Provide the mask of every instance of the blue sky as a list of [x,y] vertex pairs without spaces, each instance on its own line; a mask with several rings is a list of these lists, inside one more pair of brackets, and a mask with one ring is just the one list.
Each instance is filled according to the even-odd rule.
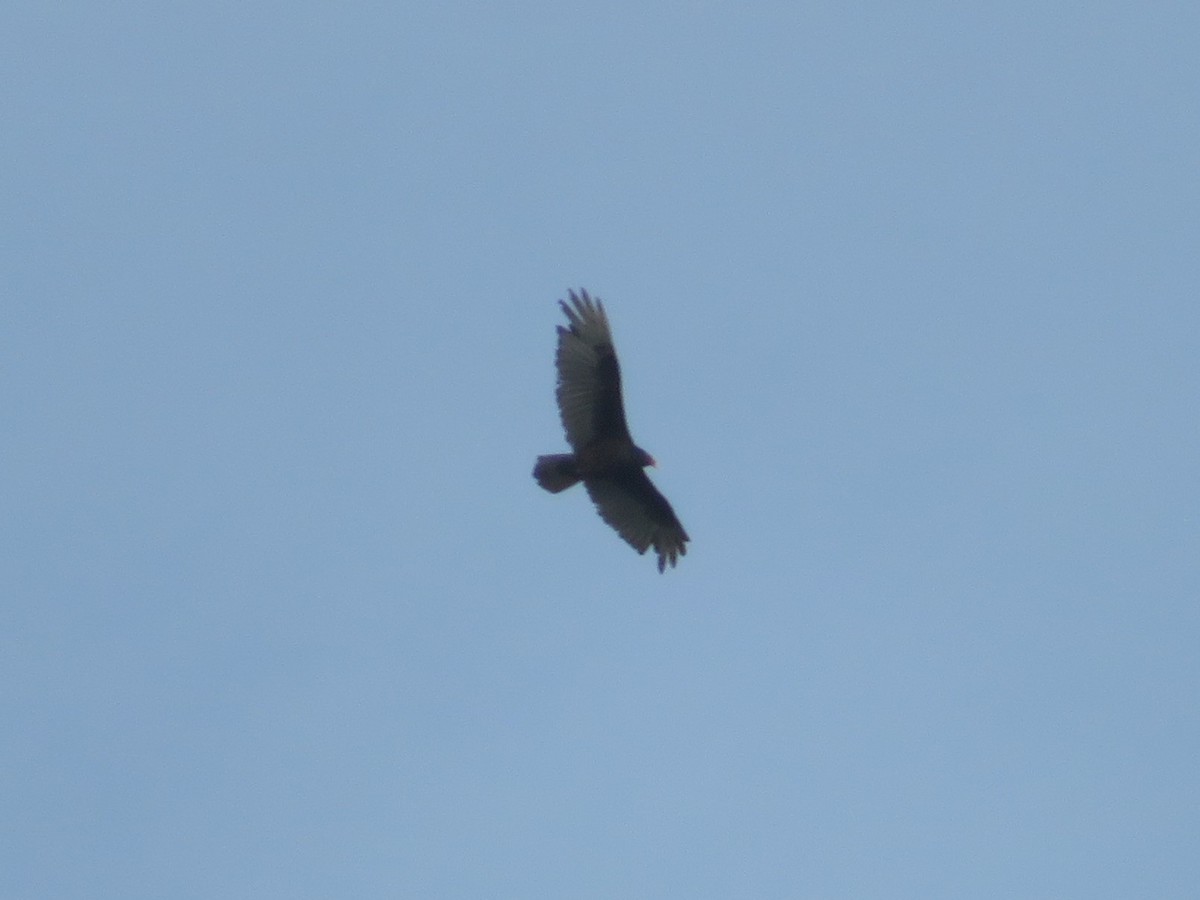
[[[856,897],[1191,897],[1200,878],[1200,502],[1199,15],[1193,3],[815,4],[14,4],[2,11],[0,383],[4,400],[0,636],[0,893],[7,897]],[[553,403],[555,300],[581,285],[606,300],[621,355],[631,427],[694,541],[680,567],[661,576],[603,525],[579,490],[551,498],[529,478],[534,456],[566,447]]]

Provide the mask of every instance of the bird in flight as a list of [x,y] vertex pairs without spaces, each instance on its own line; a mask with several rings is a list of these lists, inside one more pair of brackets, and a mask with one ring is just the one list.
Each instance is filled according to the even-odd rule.
[[582,481],[601,517],[641,555],[652,546],[658,557],[658,569],[661,573],[668,563],[674,568],[679,556],[685,555],[689,538],[666,498],[656,489],[644,471],[644,467],[657,465],[652,457],[633,442],[624,416],[620,371],[606,314],[601,301],[581,289],[578,296],[571,290],[569,303],[558,301],[569,322],[569,327],[558,326],[556,397],[566,437],[574,452],[539,456],[532,474],[541,487],[556,494]]

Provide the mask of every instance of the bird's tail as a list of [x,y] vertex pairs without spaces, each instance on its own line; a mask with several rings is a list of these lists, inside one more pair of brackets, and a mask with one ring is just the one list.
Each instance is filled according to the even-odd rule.
[[532,474],[542,488],[552,493],[558,493],[572,486],[580,480],[575,461],[575,457],[571,454],[556,454],[539,456]]

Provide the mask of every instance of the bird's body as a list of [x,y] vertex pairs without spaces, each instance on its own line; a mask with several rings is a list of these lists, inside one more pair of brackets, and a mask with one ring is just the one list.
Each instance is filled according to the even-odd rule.
[[566,435],[574,453],[539,456],[532,474],[545,490],[558,494],[582,480],[601,517],[641,554],[651,547],[657,552],[659,572],[676,564],[678,556],[686,554],[687,535],[667,500],[659,493],[642,469],[655,463],[651,456],[633,443],[625,419],[621,390],[620,370],[603,304],[583,290],[578,295],[570,291],[570,304],[559,302],[571,325],[559,328],[556,361],[558,376],[556,395]]

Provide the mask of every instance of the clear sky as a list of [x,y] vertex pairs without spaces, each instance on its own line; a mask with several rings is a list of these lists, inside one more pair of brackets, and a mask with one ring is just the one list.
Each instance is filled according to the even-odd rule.
[[[16,3],[0,11],[0,292],[0,722],[0,896],[7,898],[1193,898],[1200,879],[1200,10],[1194,2],[1084,3]],[[606,301],[621,356],[631,428],[693,539],[687,559],[661,576],[602,523],[580,489],[550,497],[529,476],[535,455],[566,449],[553,401],[556,299],[582,285]]]

